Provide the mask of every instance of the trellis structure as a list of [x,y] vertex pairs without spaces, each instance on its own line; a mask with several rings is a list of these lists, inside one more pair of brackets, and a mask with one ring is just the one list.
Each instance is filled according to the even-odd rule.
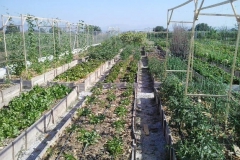
[[[227,97],[228,99],[231,97],[232,85],[233,81],[237,55],[239,46],[240,32],[240,15],[238,15],[234,7],[233,2],[238,1],[236,0],[230,0],[224,1],[219,3],[204,7],[203,6],[205,0],[201,0],[200,5],[198,5],[199,0],[188,0],[188,1],[168,10],[167,15],[167,35],[166,44],[168,44],[168,36],[169,24],[172,23],[188,23],[192,24],[191,36],[190,45],[188,56],[188,61],[187,70],[167,70],[167,65],[166,65],[170,50],[168,48],[166,51],[166,56],[165,67],[166,73],[169,72],[186,72],[186,78],[185,95],[189,96],[204,97]],[[201,94],[194,94],[188,93],[188,88],[190,80],[191,82],[193,70],[194,46],[195,25],[195,23],[198,19],[199,15],[212,16],[220,16],[231,17],[235,17],[238,25],[238,31],[236,43],[235,47],[234,58],[231,69],[231,78],[229,86],[229,90],[227,95],[223,95]],[[171,20],[173,13],[173,11],[187,4],[191,3],[192,2],[193,2],[195,7],[193,19],[193,21],[173,21]],[[217,7],[226,4],[230,4],[233,12],[233,14],[221,14],[205,13],[201,13],[202,10],[205,10],[211,8]]]
[[[17,63],[21,62],[25,64],[26,73],[28,70],[28,66],[34,61],[30,58],[33,51],[36,57],[40,58],[47,59],[52,59],[57,56],[63,57],[76,49],[78,50],[85,47],[98,43],[99,43],[106,38],[98,33],[93,31],[93,25],[86,24],[80,21],[79,23],[74,24],[63,20],[51,18],[47,18],[37,17],[29,15],[14,16],[6,15],[1,15],[2,23],[2,42],[3,46],[0,52],[3,56],[1,62],[1,67],[12,65],[13,66]],[[9,57],[12,53],[15,53],[22,56],[13,60],[10,60]],[[16,27],[18,31],[15,31],[10,34],[5,33],[7,29]],[[15,47],[11,47],[12,42],[16,43]],[[15,41],[17,38],[17,42]],[[36,43],[33,45],[31,44]],[[9,75],[9,73],[6,74]]]

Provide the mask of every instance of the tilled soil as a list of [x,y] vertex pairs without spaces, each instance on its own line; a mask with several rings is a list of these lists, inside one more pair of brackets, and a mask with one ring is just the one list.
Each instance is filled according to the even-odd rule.
[[[74,130],[68,129],[64,133],[52,148],[48,150],[47,154],[45,155],[44,159],[52,160],[57,158],[62,159],[66,159],[68,155],[78,159],[86,160],[105,159],[119,159],[126,160],[130,158],[132,140],[131,135],[131,114],[133,99],[133,94],[129,97],[123,97],[122,94],[125,90],[123,89],[103,89],[100,95],[95,96],[96,98],[92,102],[85,105],[84,108],[87,108],[91,110],[92,114],[97,115],[104,114],[105,118],[102,123],[96,124],[91,124],[89,116],[81,116],[76,119],[72,126],[76,126]],[[84,129],[90,132],[95,130],[100,136],[97,142],[85,148],[84,144],[79,140],[80,130]],[[123,152],[115,157],[112,156],[106,148],[106,143],[115,137],[120,137],[123,141]],[[131,101],[130,104],[125,106],[127,109],[127,115],[121,118],[115,114],[115,110],[125,99],[129,99]],[[125,120],[124,128],[121,130],[117,130],[113,125],[114,122],[121,119]],[[107,101],[108,94],[110,91],[113,92],[117,99],[113,101]]]

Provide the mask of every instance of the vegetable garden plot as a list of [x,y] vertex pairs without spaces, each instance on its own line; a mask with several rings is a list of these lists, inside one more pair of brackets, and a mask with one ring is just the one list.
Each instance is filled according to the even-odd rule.
[[85,159],[94,159],[98,158],[103,159],[109,159],[113,158],[128,159],[130,158],[132,138],[131,137],[131,112],[133,100],[133,88],[129,87],[126,89],[121,89],[113,88],[107,89],[103,89],[99,86],[92,89],[93,95],[87,98],[87,102],[86,105],[78,110],[78,118],[75,120],[73,125],[66,130],[55,146],[49,149],[44,159],[66,158],[71,157],[76,159],[80,158]]
[[49,69],[54,68],[63,64],[71,62],[73,59],[73,55],[82,51],[91,46],[95,46],[104,40],[109,39],[108,33],[98,33],[93,31],[94,26],[86,24],[82,22],[75,24],[63,20],[57,19],[52,19],[37,17],[30,15],[13,16],[7,15],[2,15],[3,24],[2,28],[3,28],[0,34],[0,58],[1,62],[0,66],[8,69],[7,77],[11,79],[18,79],[21,77],[25,79],[29,79],[34,76],[41,74],[48,71]]
[[[234,154],[233,145],[239,146],[239,130],[238,132],[239,122],[238,113],[239,99],[235,102],[233,101],[229,102],[224,98],[215,98],[211,97],[199,98],[184,97],[184,82],[186,75],[183,76],[178,73],[169,74],[165,80],[162,80],[162,83],[160,92],[161,98],[166,115],[166,118],[170,125],[174,143],[173,146],[176,151],[177,155],[180,159],[185,156],[194,158],[191,159],[200,159],[201,155],[206,159],[220,159],[234,157]],[[199,78],[194,79],[194,77],[189,89],[193,93],[202,92],[211,94],[212,93],[226,94],[226,86],[220,81],[213,80],[219,77],[215,74],[214,79],[208,78],[203,78],[204,81],[199,81]],[[227,105],[230,105],[230,109],[227,113]],[[236,100],[238,96],[234,94],[233,94]],[[226,127],[226,116],[227,120],[227,130]],[[192,139],[196,141],[193,143]],[[171,68],[170,64],[168,67]],[[230,152],[233,153],[231,156]]]
[[98,60],[89,60],[91,61],[81,63],[72,68],[61,74],[57,76],[54,80],[54,81],[65,82],[74,82],[79,83],[83,82],[87,75],[92,72],[102,64],[102,62]]
[[47,111],[51,109],[52,107],[69,93],[70,93],[71,89],[61,85],[54,85],[56,86],[51,86],[46,88],[35,86],[31,91],[24,93],[23,93],[18,97],[16,97],[10,101],[8,106],[6,106],[0,110],[1,123],[0,124],[0,132],[1,146],[3,146],[7,144],[15,138],[22,132],[27,128],[29,127],[37,120]]
[[[130,58],[126,58],[120,61],[112,68],[110,72],[107,76],[104,82],[109,83],[114,83],[125,82],[134,83],[136,79],[136,73],[138,69],[138,62],[140,58],[140,54],[138,53],[134,53],[134,54],[131,52],[128,54],[132,54],[134,55],[123,55]],[[124,50],[121,54],[125,52],[127,50]]]

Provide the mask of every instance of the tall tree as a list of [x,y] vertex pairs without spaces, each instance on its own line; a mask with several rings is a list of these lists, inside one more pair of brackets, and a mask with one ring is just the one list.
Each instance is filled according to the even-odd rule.
[[12,23],[10,23],[6,28],[6,33],[5,31],[6,34],[11,33],[21,32],[20,31],[20,27],[15,25]]
[[160,32],[167,31],[167,29],[166,29],[162,26],[155,26],[157,27],[153,28],[153,31],[156,32]]
[[196,31],[210,31],[211,29],[210,25],[209,27],[208,24],[204,23],[200,23],[196,25],[195,30]]

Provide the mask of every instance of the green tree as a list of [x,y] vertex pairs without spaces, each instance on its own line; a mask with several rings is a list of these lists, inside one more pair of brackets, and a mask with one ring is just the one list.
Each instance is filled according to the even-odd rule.
[[13,33],[20,32],[20,27],[15,25],[12,23],[10,23],[6,28],[6,29],[5,33],[8,34],[9,33]]
[[101,32],[102,31],[100,27],[98,26],[93,26],[93,30],[96,31]]
[[162,26],[155,26],[157,27],[153,28],[153,31],[156,32],[163,32],[168,30],[166,29]]
[[40,33],[46,33],[46,30],[44,28],[40,28]]
[[210,25],[209,27],[208,24],[204,23],[200,23],[196,25],[195,30],[196,31],[210,31],[211,29]]
[[49,30],[49,33],[53,33],[53,31],[54,29],[54,33],[57,34],[58,34],[58,31],[61,35],[62,33],[62,32],[61,28],[57,27],[53,26],[55,27],[51,27]]

